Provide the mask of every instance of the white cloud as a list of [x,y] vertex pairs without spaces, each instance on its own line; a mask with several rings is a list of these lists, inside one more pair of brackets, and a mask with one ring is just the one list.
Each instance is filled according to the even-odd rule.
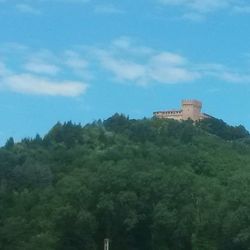
[[15,75],[8,76],[3,79],[4,84],[7,88],[15,92],[27,94],[40,95],[58,96],[73,97],[83,94],[87,88],[87,84],[81,82],[75,81],[57,81],[46,78],[35,76],[31,74],[17,74]]
[[171,84],[172,83],[179,83],[184,82],[182,83],[193,81],[200,77],[200,73],[196,71],[192,70],[191,66],[188,63],[187,59],[177,54],[167,52],[163,52],[154,56],[150,59],[149,68],[149,74],[152,79],[159,82]]
[[186,13],[182,15],[182,18],[188,20],[196,22],[199,22],[204,21],[205,17],[203,14],[191,12],[190,13]]
[[238,5],[240,6],[234,6],[233,11],[237,13],[242,13],[249,14],[250,12],[250,5],[242,5],[244,6]]
[[211,64],[196,64],[196,69],[200,71],[202,74],[202,76],[203,78],[208,77],[212,77],[216,79],[221,80],[225,82],[234,83],[244,83],[249,84],[250,82],[250,72],[248,71],[243,72],[239,70],[229,68],[224,65],[220,64],[216,64],[215,63]]
[[125,36],[122,36],[112,41],[111,46],[112,44],[112,50],[122,50],[125,52],[133,55],[142,56],[153,54],[155,52],[153,49],[146,46],[140,46],[133,44],[133,40],[129,37]]
[[38,74],[51,75],[56,75],[61,72],[61,67],[59,66],[60,62],[59,56],[56,55],[50,51],[45,49],[41,49],[38,51],[25,51],[27,52],[19,57],[22,57],[26,61],[23,66],[23,67],[26,71]]
[[[110,42],[110,45],[102,48],[82,46],[74,49],[55,54],[48,50],[42,50],[35,52],[31,49],[19,50],[12,52],[6,51],[3,57],[11,61],[11,57],[15,58],[19,57],[19,65],[13,65],[11,66],[0,61],[0,87],[4,87],[9,90],[21,93],[41,95],[60,96],[76,96],[85,93],[87,88],[85,81],[96,79],[97,81],[104,80],[97,77],[105,73],[106,77],[119,82],[141,85],[158,84],[182,84],[193,82],[204,79],[213,79],[220,82],[239,83],[250,83],[250,71],[233,69],[221,64],[195,62],[179,53],[164,50],[158,51],[156,49],[136,44],[130,37],[122,37]],[[95,71],[95,78],[91,74],[90,69]],[[78,79],[76,80],[57,80],[65,78],[68,79]]]
[[35,2],[39,2],[41,3],[46,2],[53,3],[53,2],[57,3],[61,3],[74,4],[83,4],[91,2],[93,0],[28,0],[26,1]]
[[[96,54],[100,61],[102,67],[114,75],[115,79],[120,81],[127,82],[125,81],[133,82],[140,85],[145,85],[156,82],[160,83],[169,84],[181,83],[189,82],[193,81],[200,77],[200,73],[193,70],[189,64],[188,60],[180,55],[175,53],[165,52],[157,52],[152,49],[148,50],[152,53],[144,54],[144,58],[138,57],[137,52],[137,47],[124,40],[123,43],[121,39],[120,43],[114,42],[119,45],[114,51],[110,50],[98,50]],[[128,57],[126,51],[134,51],[134,57],[131,53]],[[116,50],[120,47],[120,51]],[[133,49],[129,50],[131,46]],[[126,49],[124,52],[124,48]]]
[[53,2],[54,1],[54,2],[69,3],[87,3],[91,1],[91,0],[39,0],[42,1],[46,1]]
[[65,52],[65,65],[66,65],[76,71],[86,70],[87,66],[88,68],[88,64],[87,60],[83,59],[79,54],[74,51],[70,50],[69,50]]
[[227,7],[230,6],[231,2],[231,0],[160,0],[160,3],[168,5],[179,6],[183,6],[190,9],[194,11],[206,13],[207,12],[216,11]]
[[63,4],[86,4],[92,1],[90,0],[25,0],[15,1],[0,0],[0,4],[3,4],[8,3],[11,8],[15,8],[17,10],[22,13],[27,14],[37,15],[42,14],[42,7],[44,3],[48,3]]
[[40,10],[37,9],[28,4],[22,3],[24,4],[17,4],[16,6],[17,10],[23,13],[33,14],[36,15],[41,14]]
[[236,69],[232,69],[221,64],[193,62],[180,54],[167,51],[158,51],[152,48],[144,47],[147,48],[148,53],[138,53],[143,46],[134,44],[132,39],[125,37],[121,37],[112,42],[110,46],[105,49],[96,49],[91,51],[92,55],[99,60],[101,68],[107,71],[115,81],[126,82],[142,85],[146,85],[155,83],[168,84],[176,84],[193,82],[202,79],[210,78],[225,82],[236,83],[250,83],[250,72],[246,71],[240,71]]
[[100,5],[96,5],[94,9],[94,10],[96,13],[107,14],[120,14],[124,13],[124,11],[111,4],[104,4]]
[[118,80],[122,80],[122,81],[126,80],[133,81],[137,82],[138,80],[140,82],[144,78],[146,73],[146,69],[145,66],[139,64],[131,61],[119,59],[117,59],[108,54],[104,54],[104,55],[100,57],[101,65],[107,70],[113,73]]
[[24,52],[26,53],[29,49],[28,47],[22,44],[18,43],[9,42],[7,43],[1,43],[0,46],[0,53],[4,54],[9,53],[9,54],[12,53],[24,53]]
[[0,77],[3,77],[9,74],[10,72],[7,68],[5,64],[1,62],[0,63]]
[[24,65],[24,67],[27,71],[40,74],[57,75],[60,70],[61,69],[57,66],[52,64],[47,63],[37,60],[32,60],[30,61]]
[[234,0],[157,0],[160,4],[168,6],[178,7],[182,9],[183,13],[183,18],[188,19],[195,21],[199,21],[204,19],[209,13],[211,13],[219,11],[227,11],[237,13],[250,13],[250,6],[248,2],[243,0],[244,1]]
[[114,46],[122,49],[129,49],[131,46],[132,41],[131,40],[129,37],[124,36],[114,40],[112,43]]
[[227,71],[223,72],[221,72],[221,73],[218,77],[228,82],[235,83],[249,83],[250,81],[250,74],[241,74],[233,72]]
[[[7,58],[6,61],[10,63],[12,58],[18,58],[18,62],[15,65],[6,63],[0,61],[0,88],[10,91],[15,92],[33,95],[64,96],[67,97],[73,97],[81,95],[85,93],[88,85],[82,79],[84,78],[76,74],[69,65],[65,64],[64,55],[62,52],[57,56],[49,50],[39,50],[38,52],[34,51],[30,48],[23,50],[16,50],[12,51],[8,49],[2,51],[3,58]],[[74,67],[77,67],[76,62],[74,62]],[[65,78],[70,80],[60,80]],[[87,69],[85,69],[84,75]],[[76,80],[71,80],[72,79],[78,79]]]
[[169,52],[161,52],[161,53],[154,55],[151,59],[151,63],[157,66],[160,65],[158,66],[167,65],[165,66],[172,65],[183,65],[187,64],[187,59],[183,57],[178,54],[173,53]]
[[29,60],[39,61],[43,61],[46,62],[44,61],[58,62],[58,56],[54,53],[51,51],[47,49],[41,49],[37,51],[30,51],[30,52],[27,56]]
[[151,78],[159,82],[171,84],[180,83],[184,83],[193,81],[199,78],[200,76],[198,72],[193,72],[188,69],[177,67],[163,67],[161,68],[152,68],[150,74]]

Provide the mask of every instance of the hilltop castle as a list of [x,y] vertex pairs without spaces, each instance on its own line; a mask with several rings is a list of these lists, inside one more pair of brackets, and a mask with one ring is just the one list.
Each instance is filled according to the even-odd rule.
[[203,113],[201,113],[202,104],[200,101],[196,100],[182,100],[182,106],[181,110],[177,110],[161,111],[154,112],[154,116],[160,119],[167,119],[182,120],[186,120],[190,119],[194,121],[202,120],[207,118],[211,118],[211,116],[207,114]]

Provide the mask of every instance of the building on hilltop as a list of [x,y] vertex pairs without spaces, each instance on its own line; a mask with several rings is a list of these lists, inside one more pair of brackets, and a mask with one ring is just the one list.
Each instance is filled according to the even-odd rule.
[[161,111],[154,112],[154,116],[157,118],[162,119],[167,119],[182,120],[186,120],[190,119],[194,121],[202,120],[208,118],[213,118],[209,115],[201,112],[202,104],[200,101],[196,100],[182,100],[182,106],[181,110],[177,110]]

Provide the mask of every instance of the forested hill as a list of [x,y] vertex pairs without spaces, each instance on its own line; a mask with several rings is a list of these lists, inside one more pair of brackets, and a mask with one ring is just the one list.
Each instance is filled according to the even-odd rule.
[[83,126],[69,123],[55,125],[44,138],[25,139],[16,145],[10,138],[4,147],[0,149],[0,250],[102,250],[104,238],[111,238],[111,250],[245,250],[250,248],[250,136],[243,126],[232,127],[220,120],[210,119],[202,121],[195,125],[191,121],[181,122],[154,119],[130,120],[125,116],[117,114],[104,121],[99,121]]

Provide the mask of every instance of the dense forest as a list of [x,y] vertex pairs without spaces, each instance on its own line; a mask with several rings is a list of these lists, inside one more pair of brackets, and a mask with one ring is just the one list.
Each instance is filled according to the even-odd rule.
[[134,120],[118,113],[106,120],[93,122],[84,126],[70,122],[62,124],[58,122],[42,139],[38,134],[34,139],[27,138],[16,144],[11,137],[0,150],[0,250],[103,250],[103,240],[108,237],[112,242],[109,250],[250,250],[250,137],[248,131],[242,126],[232,127],[221,120],[209,119],[194,124],[190,121],[182,121],[150,119]]

